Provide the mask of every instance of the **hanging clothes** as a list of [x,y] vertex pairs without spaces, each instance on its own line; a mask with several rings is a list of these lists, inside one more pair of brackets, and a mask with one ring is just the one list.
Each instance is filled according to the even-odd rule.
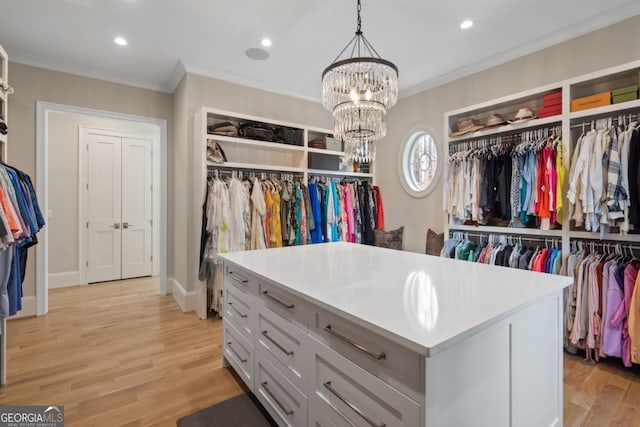
[[543,132],[525,132],[520,135],[494,138],[487,141],[482,139],[468,143],[461,150],[451,154],[445,184],[444,206],[453,224],[473,224],[550,229],[559,227],[561,220],[558,210],[562,208],[561,191],[565,174],[562,158],[562,141],[546,130]]
[[15,314],[22,309],[22,285],[25,278],[28,249],[38,243],[36,235],[45,224],[30,177],[21,171],[4,163],[0,163],[0,318],[4,318]]
[[596,128],[583,133],[577,140],[570,169],[568,198],[576,227],[584,227],[586,231],[601,232],[601,237],[613,227],[617,227],[622,235],[627,234],[632,226],[636,227],[640,226],[640,216],[637,211],[640,204],[640,172],[638,164],[640,160],[640,139],[637,128],[637,122],[633,122],[626,126],[623,122],[616,126],[611,124],[611,118],[597,121]]

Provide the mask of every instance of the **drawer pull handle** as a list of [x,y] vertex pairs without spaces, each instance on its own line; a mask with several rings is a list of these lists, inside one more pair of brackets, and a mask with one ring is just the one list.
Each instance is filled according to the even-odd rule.
[[249,316],[246,314],[244,314],[234,306],[233,306],[232,302],[228,302],[228,305],[235,311],[236,311],[241,318],[246,318]]
[[241,363],[246,363],[247,361],[247,359],[242,359],[238,353],[232,346],[232,342],[230,340],[228,343],[228,346],[232,353],[239,359]]
[[332,381],[328,381],[322,384],[326,388],[341,401],[354,411],[360,417],[373,427],[386,427],[386,423],[377,423],[372,420],[368,417],[359,409],[353,404],[348,401],[339,393],[332,387],[331,382]]
[[243,279],[235,275],[233,272],[229,271],[229,277],[246,286],[248,282],[248,280],[247,279]]
[[328,333],[363,352],[377,360],[385,359],[387,355],[383,352],[377,353],[355,342],[349,338],[337,332],[332,329],[331,325],[327,325],[323,329]]
[[262,383],[262,386],[265,391],[276,403],[284,413],[288,416],[293,415],[294,411],[283,406],[282,404],[269,389],[267,386],[267,382],[266,381]]
[[289,356],[293,355],[294,353],[293,351],[285,349],[285,348],[271,337],[268,334],[268,332],[269,331],[265,330],[260,333],[267,339],[276,346],[284,353]]
[[262,293],[267,297],[273,301],[288,309],[292,309],[294,308],[294,304],[286,303],[279,299],[274,297],[267,292],[269,291],[263,291]]

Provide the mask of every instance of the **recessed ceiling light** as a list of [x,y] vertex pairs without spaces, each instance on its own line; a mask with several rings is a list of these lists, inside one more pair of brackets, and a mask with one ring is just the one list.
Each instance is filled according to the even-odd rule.
[[115,40],[114,41],[117,45],[122,46],[126,46],[128,43],[126,39],[122,37],[117,37],[113,39]]
[[266,47],[270,47],[272,45],[272,41],[268,38],[263,38],[261,41],[262,46]]
[[473,21],[466,19],[468,20],[464,20],[460,25],[460,28],[463,29],[467,29],[471,28],[474,24],[473,25]]

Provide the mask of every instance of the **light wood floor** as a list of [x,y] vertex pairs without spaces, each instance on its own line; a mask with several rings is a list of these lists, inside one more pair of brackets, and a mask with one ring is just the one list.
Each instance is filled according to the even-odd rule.
[[182,313],[171,296],[161,297],[157,295],[158,286],[156,279],[136,279],[85,286],[51,290],[49,294],[49,315],[40,317],[8,321],[8,359],[7,386],[0,388],[0,404],[51,404],[64,405],[66,426],[175,426],[178,418],[241,393],[241,388],[227,369],[221,368],[222,329],[220,321],[200,321],[194,313]]
[[[66,426],[175,426],[177,418],[236,395],[243,391],[230,371],[221,367],[222,322],[210,320],[201,321],[192,313],[183,314],[171,297],[157,297],[157,281],[149,278],[51,290],[49,295],[50,312],[47,316],[8,321],[8,384],[0,389],[0,404],[65,404]],[[619,360],[593,365],[583,361],[581,356],[564,355],[564,426],[640,426],[640,368],[624,369]]]

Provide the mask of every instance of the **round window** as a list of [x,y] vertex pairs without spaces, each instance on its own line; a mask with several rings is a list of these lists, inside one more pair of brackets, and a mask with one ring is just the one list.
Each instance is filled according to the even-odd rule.
[[439,156],[437,144],[431,132],[424,130],[420,130],[411,133],[404,146],[399,158],[400,162],[399,167],[401,183],[407,192],[414,197],[424,197],[434,188],[437,180],[437,174],[439,170]]

